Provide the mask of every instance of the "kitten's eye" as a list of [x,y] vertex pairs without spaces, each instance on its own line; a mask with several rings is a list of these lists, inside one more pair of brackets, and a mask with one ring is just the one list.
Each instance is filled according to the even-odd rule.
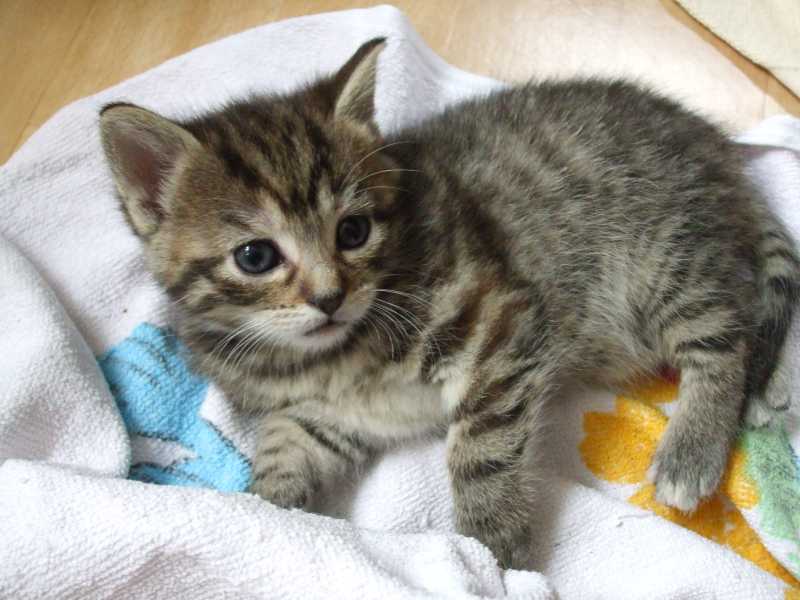
[[281,256],[275,247],[270,241],[264,240],[254,240],[240,246],[234,251],[234,257],[236,262],[240,269],[249,274],[259,274],[267,272],[277,266],[281,261]]
[[337,244],[341,249],[348,250],[354,249],[363,245],[366,241],[370,232],[370,222],[368,218],[364,216],[350,216],[341,220],[337,229]]

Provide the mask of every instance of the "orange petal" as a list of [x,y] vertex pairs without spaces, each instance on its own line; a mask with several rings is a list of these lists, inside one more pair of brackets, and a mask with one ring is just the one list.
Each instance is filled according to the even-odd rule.
[[629,499],[630,502],[718,543],[724,543],[726,521],[725,516],[725,508],[721,499],[717,496],[708,499],[700,504],[694,513],[686,514],[674,508],[666,506],[656,501],[655,496],[655,487],[651,484],[647,484]]
[[586,436],[579,447],[584,462],[594,475],[605,480],[618,483],[638,483],[644,479],[657,443],[666,425],[666,417],[656,409],[638,402],[619,397],[616,401],[615,412],[611,414],[605,413],[589,412],[584,415],[584,429]]

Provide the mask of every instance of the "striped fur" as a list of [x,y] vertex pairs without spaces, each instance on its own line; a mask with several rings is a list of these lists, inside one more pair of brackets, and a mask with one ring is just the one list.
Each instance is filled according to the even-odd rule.
[[[661,501],[689,511],[717,486],[746,409],[748,420],[761,425],[789,404],[782,345],[797,301],[800,261],[791,239],[745,178],[737,149],[716,128],[668,100],[627,83],[588,80],[520,85],[451,107],[431,120],[383,139],[372,122],[376,59],[384,42],[378,39],[363,46],[339,73],[290,95],[253,97],[179,124],[137,107],[113,104],[101,114],[103,141],[129,223],[143,241],[150,266],[177,307],[179,329],[198,366],[244,408],[264,414],[252,489],[281,506],[311,506],[318,491],[336,476],[358,467],[373,451],[410,437],[448,431],[448,455],[459,529],[486,542],[504,565],[525,566],[528,554],[542,407],[565,380],[577,378],[616,386],[668,364],[681,370],[679,406],[655,455],[650,473]],[[238,270],[232,254],[242,243],[269,239],[284,257],[278,267],[257,277]],[[349,215],[367,215],[372,227],[365,245],[354,250],[336,249],[336,225]],[[328,320],[315,299],[341,295],[345,301],[333,314],[333,333],[316,333]]]

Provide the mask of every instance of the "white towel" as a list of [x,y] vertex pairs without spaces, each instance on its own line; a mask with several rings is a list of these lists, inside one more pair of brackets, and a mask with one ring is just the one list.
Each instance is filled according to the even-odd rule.
[[[189,371],[170,329],[166,299],[143,268],[140,248],[119,214],[97,135],[97,111],[104,103],[125,98],[171,116],[183,116],[253,90],[286,90],[340,65],[363,40],[386,34],[390,43],[380,58],[377,103],[379,124],[386,131],[414,122],[454,101],[495,88],[499,83],[452,69],[431,52],[396,9],[381,7],[295,19],[254,29],[188,53],[138,77],[60,110],[0,170],[0,292],[0,564],[0,598],[555,598],[776,598],[785,592],[798,568],[796,466],[785,431],[750,432],[745,436],[744,461],[733,461],[729,500],[714,500],[706,512],[680,526],[654,515],[638,467],[656,443],[647,437],[662,426],[671,387],[664,383],[637,391],[642,402],[593,390],[568,393],[554,417],[555,432],[548,450],[556,475],[542,484],[542,504],[536,529],[538,573],[500,570],[489,552],[477,542],[455,534],[442,440],[421,442],[380,457],[359,479],[321,502],[322,516],[278,509],[243,491],[249,477],[252,428],[212,385]],[[798,154],[768,146],[753,150],[753,176],[773,186],[767,190],[788,218],[797,219]],[[800,142],[792,121],[776,127],[789,141]],[[774,463],[786,477],[762,478]],[[764,541],[778,561],[762,553]]]
[[93,355],[52,291],[26,259],[0,235],[0,295],[2,306],[0,317],[0,459],[17,457],[91,470],[99,474],[123,476],[128,472],[130,450],[124,426]]

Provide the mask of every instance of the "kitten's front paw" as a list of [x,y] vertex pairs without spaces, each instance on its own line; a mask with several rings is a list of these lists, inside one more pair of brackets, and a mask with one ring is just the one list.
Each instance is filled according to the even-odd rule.
[[713,444],[683,441],[676,441],[666,436],[660,444],[647,474],[648,480],[656,485],[656,501],[688,513],[693,512],[702,499],[714,493],[722,477],[727,461],[728,454],[727,449],[715,448]]
[[249,491],[261,497],[274,505],[284,508],[306,508],[309,503],[316,488],[313,481],[299,473],[285,472],[278,472],[263,476],[255,475],[249,487]]

